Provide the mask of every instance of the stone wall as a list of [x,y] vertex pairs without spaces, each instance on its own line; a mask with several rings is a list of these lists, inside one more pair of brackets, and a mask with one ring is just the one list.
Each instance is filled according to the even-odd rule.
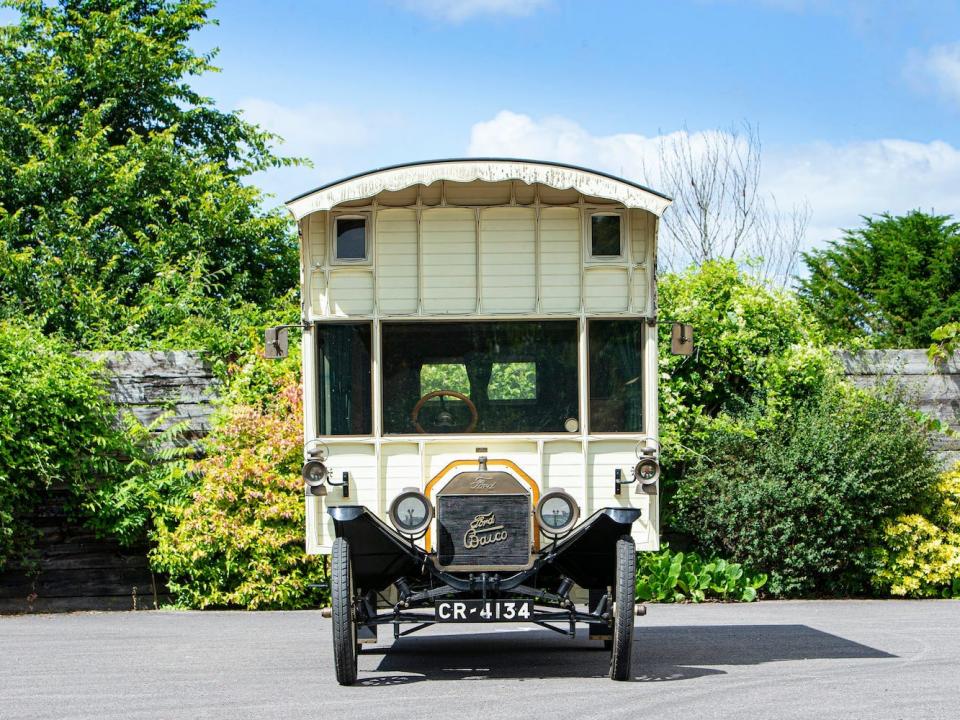
[[[842,353],[841,358],[849,379],[859,386],[870,386],[879,382],[894,381],[906,391],[908,400],[924,413],[949,425],[960,434],[960,354],[956,354],[947,362],[939,366],[931,365],[924,350],[873,350],[854,353]],[[960,460],[960,436],[937,434],[935,438],[936,447],[947,466]]]
[[115,403],[130,411],[146,426],[166,411],[173,414],[163,425],[184,421],[189,423],[191,437],[201,437],[209,431],[210,418],[214,408],[212,402],[216,393],[216,383],[211,371],[198,352],[186,351],[133,351],[86,353],[87,357],[103,363],[110,383],[110,394]]
[[[37,567],[29,571],[23,568],[12,568],[0,575],[0,612],[8,613],[83,610],[129,610],[153,608],[167,599],[163,578],[154,576],[149,569],[146,547],[124,548],[113,541],[98,538],[65,514],[66,489],[53,488],[31,521],[39,534]],[[182,421],[189,423],[188,436],[194,440],[208,433],[217,383],[197,352],[108,352],[87,354],[103,363],[109,381],[111,397],[120,406],[130,411],[144,424],[150,424],[166,411],[173,412],[157,429]]]

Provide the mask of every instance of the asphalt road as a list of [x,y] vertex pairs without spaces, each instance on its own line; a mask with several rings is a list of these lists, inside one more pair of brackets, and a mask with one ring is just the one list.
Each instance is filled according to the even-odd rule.
[[647,617],[637,619],[633,683],[614,683],[606,678],[608,654],[582,637],[572,641],[548,631],[509,625],[440,626],[393,643],[387,637],[360,657],[360,679],[356,687],[339,687],[333,677],[330,621],[316,613],[152,612],[0,617],[0,718],[53,718],[130,719],[219,718],[412,719],[633,718],[960,718],[960,601],[820,601],[814,602],[769,602],[746,605],[651,606]]

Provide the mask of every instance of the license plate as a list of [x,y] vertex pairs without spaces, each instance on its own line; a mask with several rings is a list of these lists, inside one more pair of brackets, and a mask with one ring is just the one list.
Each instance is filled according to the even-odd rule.
[[448,601],[435,601],[435,616],[437,622],[457,622],[461,623],[480,622],[516,622],[531,621],[533,617],[534,604],[532,600],[464,600]]

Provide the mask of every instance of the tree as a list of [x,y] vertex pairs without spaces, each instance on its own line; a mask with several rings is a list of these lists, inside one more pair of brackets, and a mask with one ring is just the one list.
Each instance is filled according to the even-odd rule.
[[798,257],[798,250],[805,234],[810,212],[805,204],[786,212],[779,209],[775,196],[760,192],[761,160],[761,143],[755,127],[745,123],[742,129],[734,128],[726,132],[676,133],[666,136],[658,146],[658,168],[649,181],[675,199],[673,205],[663,218],[666,252],[661,256],[667,269],[679,270],[688,263],[696,265],[719,259],[730,259],[755,264],[754,273],[768,281],[783,284],[793,275]]
[[813,251],[802,256],[810,274],[799,281],[801,296],[835,342],[848,342],[853,338],[865,338],[870,345],[879,348],[917,348],[930,346],[937,327],[960,319],[960,225],[948,217],[913,211],[903,216],[882,215],[864,218],[864,227],[844,231],[842,239],[830,243],[826,249]]
[[263,193],[242,181],[253,172],[296,161],[275,156],[270,147],[275,138],[192,90],[187,79],[217,69],[211,64],[214,54],[199,55],[187,45],[192,33],[212,22],[206,15],[213,3],[205,0],[0,0],[0,4],[20,12],[16,24],[0,28],[0,318],[27,314],[47,332],[58,332],[83,346],[118,347],[145,344],[175,335],[195,317],[217,315],[243,303],[266,304],[296,285],[297,247],[288,222],[279,212],[263,212]]

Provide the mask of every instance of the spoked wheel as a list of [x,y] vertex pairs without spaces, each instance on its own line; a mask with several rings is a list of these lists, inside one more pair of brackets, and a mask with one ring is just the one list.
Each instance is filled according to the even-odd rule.
[[624,535],[618,541],[616,547],[616,577],[614,591],[613,626],[613,635],[611,643],[610,678],[619,681],[630,680],[635,607],[636,565],[635,543],[630,535]]
[[358,648],[357,635],[357,625],[355,616],[353,578],[349,549],[349,544],[345,538],[335,538],[332,549],[330,588],[331,592],[333,643],[336,677],[340,685],[351,685],[356,681]]

